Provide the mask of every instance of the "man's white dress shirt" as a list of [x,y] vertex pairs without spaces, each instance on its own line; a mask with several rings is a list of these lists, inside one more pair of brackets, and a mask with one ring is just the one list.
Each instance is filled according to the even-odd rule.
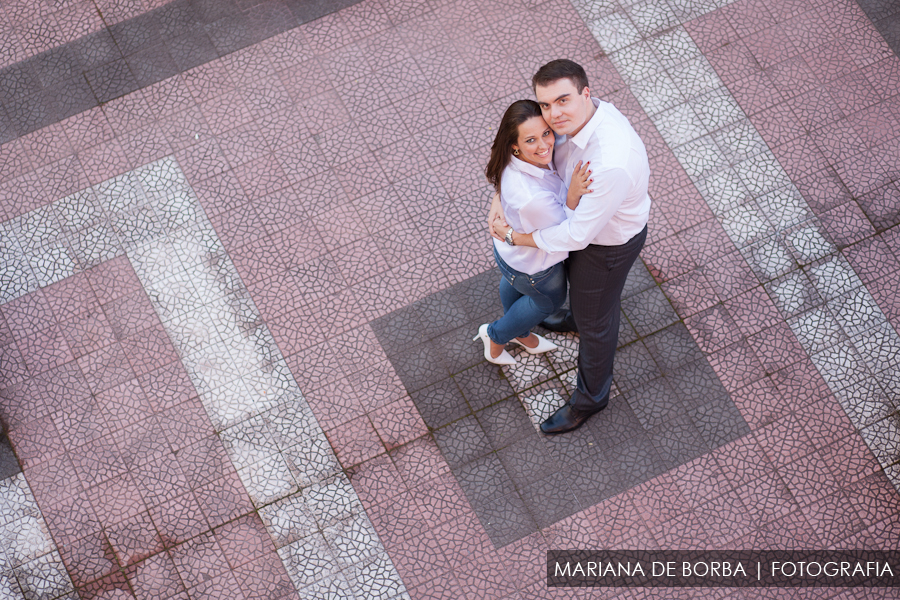
[[561,136],[557,138],[554,159],[564,181],[568,182],[578,161],[590,162],[593,181],[590,185],[592,192],[583,196],[575,211],[564,208],[568,218],[560,224],[534,232],[533,239],[538,247],[548,252],[573,251],[584,249],[590,244],[609,246],[622,245],[642,231],[648,221],[651,202],[648,192],[649,166],[646,150],[643,143],[625,116],[611,104],[592,98],[596,111],[586,125],[573,137]]
[[[551,163],[550,170],[537,167],[513,156],[510,163],[502,173],[500,199],[506,221],[517,232],[529,233],[559,224],[566,219],[565,207],[567,187]],[[523,246],[511,246],[494,238],[495,248],[505,263],[515,270],[529,274],[538,273],[564,260],[569,254],[565,251],[548,252],[542,249]]]

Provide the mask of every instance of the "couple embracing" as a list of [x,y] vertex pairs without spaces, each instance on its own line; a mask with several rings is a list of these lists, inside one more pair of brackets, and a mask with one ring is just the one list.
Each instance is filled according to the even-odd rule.
[[[576,389],[567,403],[540,425],[546,435],[573,431],[608,404],[619,328],[621,294],[630,268],[644,245],[651,201],[648,193],[649,163],[644,145],[626,118],[610,104],[591,97],[584,68],[570,60],[555,60],[541,67],[531,80],[537,101],[521,100],[512,104],[502,118],[485,173],[497,191],[489,215],[495,258],[501,272],[500,293],[504,316],[479,328],[477,339],[483,340],[485,359],[496,364],[513,364],[515,360],[503,347],[511,341],[533,354],[554,350],[556,345],[530,331],[538,323],[553,331],[579,331],[580,341]],[[567,277],[571,309],[563,311]]]

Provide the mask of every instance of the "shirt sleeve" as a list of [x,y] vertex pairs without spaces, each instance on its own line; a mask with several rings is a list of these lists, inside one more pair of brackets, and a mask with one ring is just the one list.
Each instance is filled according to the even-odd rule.
[[626,171],[618,167],[594,174],[593,191],[583,196],[577,208],[573,211],[565,210],[569,218],[560,224],[534,232],[533,238],[536,245],[546,252],[575,251],[583,249],[589,245],[617,212],[625,200],[631,183]]

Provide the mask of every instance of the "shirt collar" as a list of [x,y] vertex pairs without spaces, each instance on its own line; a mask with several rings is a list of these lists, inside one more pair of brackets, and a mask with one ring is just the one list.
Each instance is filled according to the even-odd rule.
[[595,112],[585,125],[575,136],[571,137],[572,142],[576,144],[580,149],[584,149],[593,133],[602,121],[604,117],[603,111],[599,111],[600,100],[592,97],[591,100],[595,108]]
[[550,169],[544,169],[533,165],[514,156],[512,156],[511,164],[516,170],[543,180],[545,174],[554,172],[556,170],[552,162],[550,165]]

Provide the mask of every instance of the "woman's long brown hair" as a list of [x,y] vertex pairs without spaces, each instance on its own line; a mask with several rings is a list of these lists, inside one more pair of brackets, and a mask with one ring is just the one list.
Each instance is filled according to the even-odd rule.
[[487,179],[499,194],[502,174],[511,161],[512,151],[512,145],[518,141],[518,129],[521,124],[534,116],[543,117],[539,105],[534,100],[519,100],[509,106],[502,117],[496,136],[491,148],[491,155],[485,170]]

